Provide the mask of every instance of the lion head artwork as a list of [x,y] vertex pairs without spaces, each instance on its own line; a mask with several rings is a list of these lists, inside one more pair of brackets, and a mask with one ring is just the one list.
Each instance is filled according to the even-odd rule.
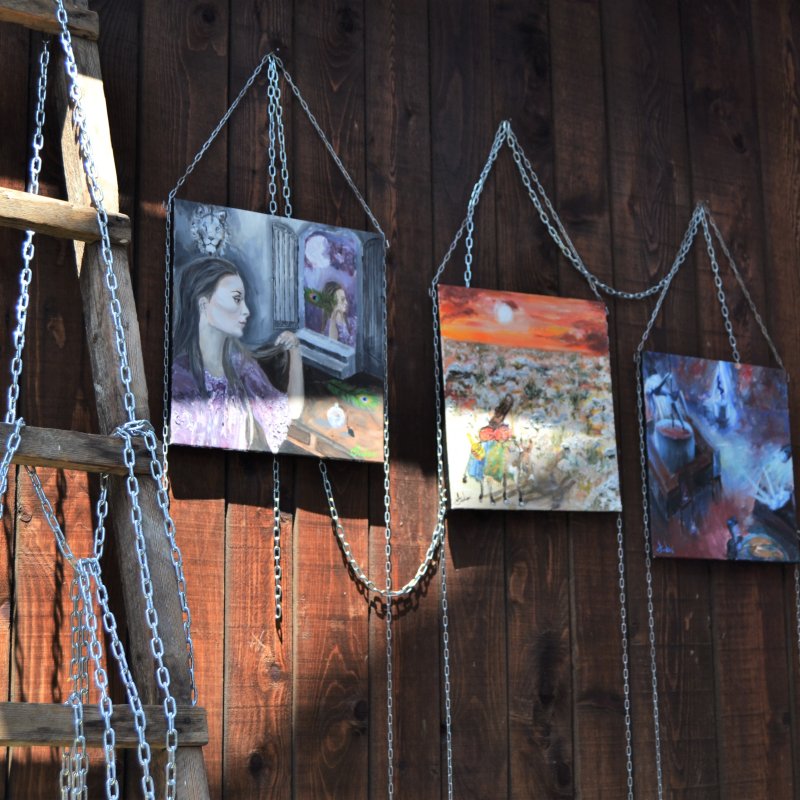
[[222,256],[226,249],[228,240],[227,211],[213,206],[205,205],[199,205],[192,214],[190,225],[191,236],[201,254],[208,256]]

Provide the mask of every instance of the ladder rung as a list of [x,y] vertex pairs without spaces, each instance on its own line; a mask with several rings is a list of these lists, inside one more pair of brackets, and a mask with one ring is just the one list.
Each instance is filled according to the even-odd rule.
[[[31,229],[50,236],[96,243],[100,238],[95,208],[76,206],[67,201],[46,197],[4,187],[0,187],[0,226],[8,227],[24,230]],[[108,217],[109,221],[109,235],[112,243],[124,245],[131,241],[131,223],[126,215],[109,213]]]
[[[0,707],[0,746],[69,746],[74,740],[73,712],[71,706],[46,703],[1,702]],[[179,746],[201,746],[209,743],[206,709],[195,706],[178,705],[175,721]],[[132,714],[129,706],[120,704],[113,707],[112,722],[117,747],[132,748],[138,745]],[[166,724],[163,705],[148,705],[143,707],[147,722],[146,737],[152,749],[165,749]],[[102,745],[104,724],[97,705],[85,705],[83,709],[84,733],[88,745]]]
[[[21,443],[12,462],[24,466],[43,466],[119,475],[128,474],[123,459],[123,442],[119,437],[29,426],[25,425],[21,430]],[[135,472],[139,474],[150,473],[150,456],[141,439],[134,439],[134,448],[136,456]],[[0,458],[6,451],[7,442],[13,426],[6,423],[0,423]],[[157,450],[160,457],[160,443]]]
[[[0,0],[0,22],[10,22],[22,25],[30,29],[53,34],[61,31],[55,12],[55,4],[50,0]],[[69,3],[64,3],[69,19],[68,26],[72,34],[94,41],[99,39],[99,17],[96,13]]]

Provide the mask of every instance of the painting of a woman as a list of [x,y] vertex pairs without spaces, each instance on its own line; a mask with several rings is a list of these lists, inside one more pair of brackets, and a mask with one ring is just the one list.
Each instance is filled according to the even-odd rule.
[[291,421],[300,417],[304,403],[302,361],[296,335],[291,330],[280,333],[271,348],[262,352],[271,355],[288,354],[288,375],[286,391],[282,391],[271,382],[258,362],[242,343],[250,313],[246,300],[246,289],[239,270],[232,262],[218,257],[200,258],[185,267],[180,276],[178,313],[173,341],[171,443],[242,450],[267,450],[277,452],[286,438]]

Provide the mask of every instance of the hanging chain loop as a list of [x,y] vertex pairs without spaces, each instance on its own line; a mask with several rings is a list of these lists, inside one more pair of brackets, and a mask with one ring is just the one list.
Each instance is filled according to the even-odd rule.
[[274,576],[274,595],[275,609],[274,614],[276,623],[280,622],[283,616],[282,605],[282,577],[281,554],[281,524],[280,501],[280,488],[281,484],[280,473],[280,463],[277,456],[273,455],[272,465],[273,487],[273,554]]

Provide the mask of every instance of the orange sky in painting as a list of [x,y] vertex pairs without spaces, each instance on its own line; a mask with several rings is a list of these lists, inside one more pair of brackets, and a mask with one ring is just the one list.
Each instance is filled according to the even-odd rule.
[[550,351],[572,352],[590,356],[608,355],[608,339],[605,309],[600,302],[440,285],[439,296],[441,330],[444,337],[457,340]]

